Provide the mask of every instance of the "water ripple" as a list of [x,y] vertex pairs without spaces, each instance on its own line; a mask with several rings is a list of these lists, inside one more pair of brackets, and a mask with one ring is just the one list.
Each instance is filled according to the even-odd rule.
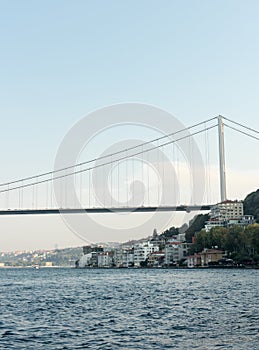
[[9,350],[74,349],[195,349],[203,350],[228,349],[236,350],[257,349],[259,328],[259,318],[257,305],[258,295],[258,270],[236,270],[234,274],[232,270],[138,270],[134,269],[120,270],[83,270],[54,268],[37,270],[29,269],[0,269],[0,310],[1,314],[0,329],[0,348]]

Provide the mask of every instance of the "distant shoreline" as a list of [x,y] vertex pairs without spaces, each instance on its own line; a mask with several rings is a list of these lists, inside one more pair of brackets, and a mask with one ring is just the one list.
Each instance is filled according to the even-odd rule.
[[207,266],[203,267],[195,267],[191,268],[185,267],[163,267],[159,268],[155,267],[104,267],[87,267],[77,268],[73,266],[39,266],[39,268],[35,268],[34,266],[2,266],[4,267],[0,267],[0,271],[2,269],[30,269],[34,270],[47,269],[62,269],[67,268],[65,269],[87,270],[187,270],[191,271],[198,270],[227,270],[225,269],[234,270],[259,270],[258,266],[240,266],[234,267],[236,266],[230,267],[232,266],[225,267],[219,266],[221,267],[215,266],[211,267]]

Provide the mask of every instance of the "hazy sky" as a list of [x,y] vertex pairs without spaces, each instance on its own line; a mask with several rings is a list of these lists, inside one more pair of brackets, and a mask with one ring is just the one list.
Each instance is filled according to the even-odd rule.
[[[119,1],[58,0],[54,1],[8,1],[0,0],[0,113],[1,117],[0,140],[1,183],[52,169],[57,150],[64,136],[79,119],[96,109],[116,103],[135,102],[155,105],[177,117],[186,126],[220,114],[259,130],[259,42],[258,1]],[[84,245],[83,241],[67,228],[59,217],[28,217],[14,218],[0,217],[0,250],[44,248]],[[258,142],[230,134],[226,144],[226,155],[228,163],[228,197],[243,198],[248,192],[258,188]],[[122,235],[119,231],[108,237],[103,232],[98,236],[96,232],[89,233],[89,238],[107,241],[147,236],[154,228],[151,224],[148,231]],[[183,217],[179,215],[163,225],[181,224]],[[120,218],[122,225],[138,218]],[[111,216],[106,221],[118,220]],[[92,231],[91,225],[85,229]]]

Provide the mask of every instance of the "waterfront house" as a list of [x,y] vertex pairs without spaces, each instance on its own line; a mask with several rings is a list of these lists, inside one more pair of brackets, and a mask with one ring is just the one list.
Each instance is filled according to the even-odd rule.
[[98,261],[97,266],[100,267],[113,267],[114,265],[113,254],[114,256],[113,252],[108,251],[106,252],[102,252],[98,253],[97,258]]
[[224,252],[221,250],[213,249],[209,249],[205,248],[201,253],[199,253],[201,257],[201,266],[209,266],[210,263],[214,263],[217,262],[222,259]]
[[159,251],[159,246],[157,245],[155,245],[149,241],[141,243],[134,245],[134,266],[139,267],[140,267],[142,263],[144,263],[150,254],[154,252]]
[[187,257],[187,266],[190,268],[198,267],[201,266],[201,256],[202,255],[194,253],[196,254]]
[[187,258],[188,252],[188,251],[190,244],[186,243],[187,242],[172,241],[168,241],[165,246],[165,265],[169,266],[178,264],[182,259]]
[[224,253],[222,250],[213,249],[209,249],[205,248],[202,252],[187,257],[187,265],[189,268],[198,267],[204,267],[209,266],[209,265],[214,263],[214,264],[222,260]]
[[160,267],[164,264],[165,252],[163,251],[157,251],[150,254],[147,259],[147,266],[150,267]]

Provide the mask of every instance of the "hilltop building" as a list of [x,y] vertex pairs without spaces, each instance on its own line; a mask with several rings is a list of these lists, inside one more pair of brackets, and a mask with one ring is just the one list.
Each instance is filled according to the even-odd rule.
[[244,215],[243,205],[243,201],[236,201],[226,200],[211,207],[211,210],[209,214],[210,218],[205,225],[205,229],[208,233],[212,227],[229,227],[235,225],[242,226],[246,226],[254,222],[254,217],[251,215]]
[[235,218],[239,218],[243,216],[244,214],[243,207],[243,203],[244,202],[235,200],[236,201],[227,200],[212,206],[211,211],[209,215],[212,220],[222,220],[222,221]]
[[105,249],[101,246],[97,245],[90,245],[86,246],[83,246],[83,254],[87,254],[93,252],[97,252],[97,253],[105,251],[103,250]]

